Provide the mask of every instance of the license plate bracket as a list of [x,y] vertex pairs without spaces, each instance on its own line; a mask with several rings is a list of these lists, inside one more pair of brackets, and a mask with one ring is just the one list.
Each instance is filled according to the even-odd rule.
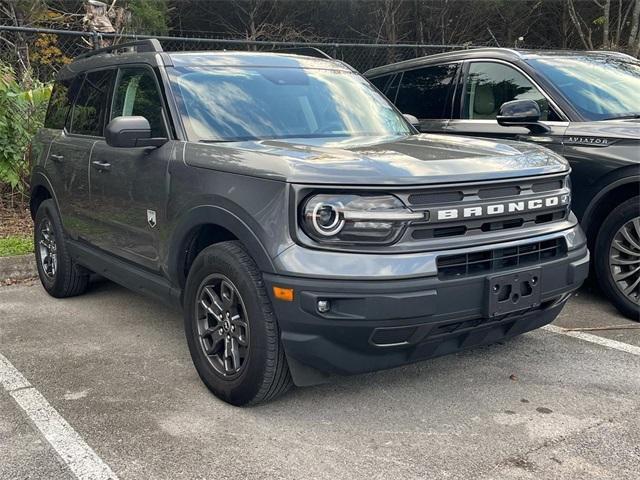
[[488,293],[487,306],[487,317],[494,317],[532,308],[539,306],[541,299],[541,268],[537,268],[501,275],[496,275],[487,277],[487,289]]

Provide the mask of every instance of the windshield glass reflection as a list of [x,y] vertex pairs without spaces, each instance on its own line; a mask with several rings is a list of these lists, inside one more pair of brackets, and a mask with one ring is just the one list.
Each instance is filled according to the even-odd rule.
[[570,57],[540,57],[527,60],[530,64],[548,78],[561,92],[572,105],[588,120],[600,120],[621,117],[640,115],[640,62],[602,55]]
[[316,138],[408,135],[412,133],[406,122],[387,100],[358,75],[346,72],[315,69],[251,67],[181,67],[171,69],[171,83],[190,140],[211,142],[296,138]]

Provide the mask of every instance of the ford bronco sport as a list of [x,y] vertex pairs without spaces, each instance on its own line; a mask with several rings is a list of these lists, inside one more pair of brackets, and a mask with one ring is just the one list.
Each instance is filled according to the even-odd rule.
[[32,209],[38,270],[44,289],[56,298],[84,293],[91,272],[183,307],[186,337],[197,372],[214,394],[235,406],[274,399],[292,384],[311,385],[331,377],[388,368],[511,337],[551,322],[587,274],[589,256],[583,233],[570,209],[569,166],[562,157],[541,147],[524,143],[417,134],[408,121],[366,80],[340,61],[285,54],[242,52],[167,53],[154,39],[88,53],[59,71],[44,127],[33,140]]

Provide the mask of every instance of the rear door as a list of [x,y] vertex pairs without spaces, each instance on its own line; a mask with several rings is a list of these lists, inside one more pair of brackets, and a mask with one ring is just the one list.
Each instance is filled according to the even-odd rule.
[[[445,130],[449,133],[529,141],[541,144],[562,153],[562,137],[568,126],[566,118],[559,109],[525,72],[513,65],[501,61],[484,60],[466,62],[463,71],[463,81],[455,104],[459,106],[459,111],[454,112],[454,117]],[[552,130],[547,134],[533,136],[526,127],[504,127],[498,124],[496,118],[503,103],[523,99],[535,100],[541,108],[541,121]]]
[[88,167],[92,150],[97,141],[102,137],[106,112],[107,100],[109,96],[113,71],[108,69],[84,74],[72,87],[78,89],[72,109],[66,119],[65,128],[58,137],[52,141],[46,169],[56,177],[56,193],[65,231],[72,239],[87,239],[90,235],[90,197]]
[[[166,216],[167,186],[167,169],[173,150],[172,141],[160,147],[117,148],[109,146],[102,138],[94,147],[91,160],[90,177],[94,226],[91,242],[104,250],[152,270],[159,270],[159,231],[163,226],[163,220]],[[121,67],[117,74],[109,119],[119,116],[143,116],[149,121],[153,137],[168,137],[168,123],[163,98],[155,72],[148,66]]]

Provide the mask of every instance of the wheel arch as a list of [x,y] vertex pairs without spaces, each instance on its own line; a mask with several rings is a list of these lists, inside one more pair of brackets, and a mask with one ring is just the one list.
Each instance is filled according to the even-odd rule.
[[33,174],[31,181],[29,205],[31,217],[34,219],[40,205],[44,200],[53,199],[58,209],[58,202],[51,184],[46,176],[41,173],[37,172]]
[[593,246],[598,229],[610,211],[618,205],[634,196],[640,195],[640,175],[636,169],[632,174],[619,177],[611,181],[601,188],[588,205],[582,217],[582,226],[588,237],[590,245]]
[[185,285],[188,272],[192,262],[200,251],[208,246],[222,241],[237,240],[243,244],[262,272],[274,273],[274,265],[266,249],[249,225],[233,213],[218,206],[197,206],[181,217],[174,230],[174,234],[169,243],[168,250],[168,262],[169,274],[182,289]]

